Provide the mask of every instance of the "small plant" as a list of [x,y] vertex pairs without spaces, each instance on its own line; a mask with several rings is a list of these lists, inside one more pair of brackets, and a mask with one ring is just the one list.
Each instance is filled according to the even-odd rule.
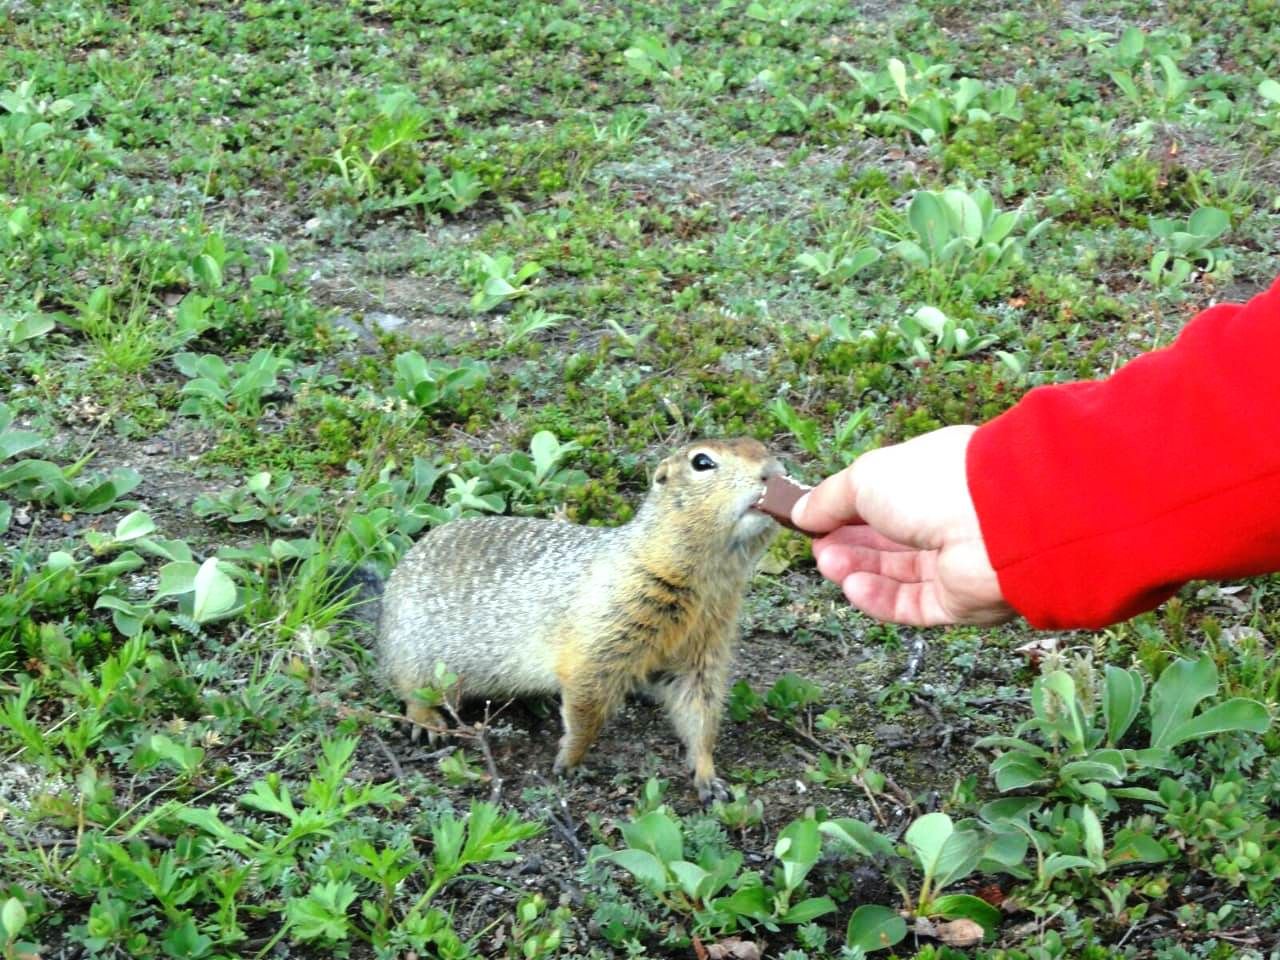
[[1141,111],[1143,116],[1153,115],[1159,117],[1168,116],[1188,101],[1193,82],[1179,68],[1169,52],[1155,52],[1149,48],[1147,34],[1135,27],[1128,27],[1106,56],[1113,67],[1106,72],[1133,107]]
[[[85,457],[66,468],[46,460],[30,458],[4,462],[44,445],[41,434],[12,428],[13,412],[8,405],[0,402],[0,493],[20,500],[50,505],[65,513],[101,513],[114,508],[134,505],[122,499],[140,484],[141,478],[137,471],[127,468],[116,468],[106,476],[79,477],[90,457]],[[0,498],[0,533],[8,528],[12,515],[12,505]]]
[[388,175],[385,169],[390,159],[398,152],[410,152],[424,133],[431,114],[417,102],[413,93],[404,87],[380,91],[375,98],[376,111],[373,120],[366,125],[346,128],[340,135],[342,143],[329,157],[345,184],[360,194],[373,194],[378,188],[381,180]]
[[982,121],[990,122],[994,117],[1018,118],[1017,91],[1009,86],[989,92],[981,81],[970,77],[951,79],[955,69],[949,64],[933,63],[918,54],[910,54],[905,61],[890,57],[884,70],[876,72],[859,69],[848,63],[840,63],[841,68],[858,83],[855,96],[865,104],[873,104],[876,108],[865,115],[866,124],[874,131],[888,133],[902,129],[926,144],[946,139],[961,125]]
[[[1124,785],[1130,778],[1170,766],[1173,749],[1183,743],[1225,732],[1242,731],[1261,733],[1270,726],[1270,717],[1263,704],[1244,698],[1231,698],[1196,714],[1197,705],[1217,694],[1218,670],[1207,654],[1196,660],[1176,660],[1165,669],[1151,689],[1148,703],[1151,719],[1148,747],[1139,749],[1120,746],[1139,715],[1147,688],[1139,671],[1107,665],[1099,687],[1089,662],[1076,666],[1082,680],[1064,668],[1048,669],[1032,687],[1033,716],[1016,729],[1014,735],[982,738],[976,745],[1003,751],[990,767],[998,788],[1005,792],[1036,786],[1071,800],[1086,801],[1108,811],[1116,810],[1117,799],[1138,799],[1159,805],[1160,797],[1151,789]],[[1043,747],[1024,738],[1029,732],[1037,734]]]
[[203,518],[221,518],[232,524],[262,522],[271,529],[285,531],[296,530],[301,522],[315,516],[320,509],[321,490],[310,486],[293,489],[293,476],[287,473],[274,475],[267,470],[248,476],[243,485],[216,495],[200,495],[192,506],[196,515]]
[[582,448],[575,442],[562,443],[549,431],[540,431],[531,438],[528,453],[516,452],[496,456],[484,471],[485,477],[498,487],[509,491],[508,501],[516,514],[531,514],[540,502],[561,500],[569,489],[584,485],[588,478],[582,470],[565,469],[561,465],[565,459]]
[[525,263],[517,270],[514,257],[506,254],[490,255],[479,252],[469,265],[468,271],[473,287],[471,309],[478,313],[487,312],[507,302],[528,296],[531,292],[529,282],[541,272],[542,268],[538,263],[531,261]]
[[693,919],[696,931],[723,933],[759,923],[772,930],[779,924],[804,924],[835,910],[835,904],[827,897],[809,897],[793,903],[820,854],[820,833],[816,820],[794,821],[781,832],[773,850],[779,866],[770,885],[756,871],[742,871],[743,855],[734,849],[719,857],[707,851],[697,863],[685,859],[685,844],[680,822],[663,807],[645,814],[622,827],[626,848],[613,851],[597,848],[594,859],[612,861],[623,868],[670,910]]
[[817,419],[804,416],[793,408],[783,397],[776,397],[768,406],[768,411],[778,423],[790,432],[804,451],[822,462],[827,467],[842,468],[871,446],[873,439],[869,432],[872,422],[872,410],[866,406],[848,414],[829,431],[823,428]]
[[966,319],[958,321],[935,306],[922,306],[899,322],[899,333],[913,355],[919,359],[928,361],[939,357],[964,357],[978,352],[997,342],[998,338],[993,334],[978,334],[972,321]]
[[1203,207],[1196,210],[1185,222],[1166,218],[1150,218],[1150,228],[1163,246],[1153,254],[1146,276],[1147,281],[1160,290],[1180,287],[1197,267],[1206,273],[1213,273],[1226,265],[1223,248],[1211,246],[1230,228],[1230,218],[1225,211],[1211,207]]
[[535,333],[554,329],[566,319],[570,319],[568,315],[548,311],[540,307],[532,307],[514,313],[507,324],[505,346],[510,348],[532,337]]
[[55,327],[55,316],[34,310],[24,312],[0,311],[0,347],[5,346],[12,348],[26,348],[47,335]]
[[488,366],[482,362],[466,359],[454,368],[441,360],[426,360],[418,351],[408,351],[395,356],[393,393],[411,405],[425,411],[441,408],[448,409],[456,406],[463,393],[482,386],[488,376]]
[[220,356],[209,354],[179,353],[174,358],[174,365],[189,379],[180,392],[186,398],[177,410],[180,415],[216,419],[228,416],[253,420],[260,416],[264,399],[277,392],[278,376],[292,367],[292,362],[268,348],[257,351],[250,359],[228,366]]
[[797,256],[795,262],[802,268],[813,273],[817,277],[818,285],[836,286],[844,283],[863,270],[879,261],[882,255],[876,248],[868,246],[850,249],[840,244],[828,250],[811,250]]
[[974,298],[979,300],[994,293],[1004,282],[1003,275],[1022,262],[1025,250],[1048,226],[1049,220],[1041,220],[1019,237],[1014,233],[1025,218],[1022,210],[998,211],[989,192],[980,187],[969,190],[954,186],[942,191],[918,190],[907,208],[907,223],[911,236],[902,237],[889,250],[928,278],[926,287],[939,303],[954,297],[954,288],[967,289]]

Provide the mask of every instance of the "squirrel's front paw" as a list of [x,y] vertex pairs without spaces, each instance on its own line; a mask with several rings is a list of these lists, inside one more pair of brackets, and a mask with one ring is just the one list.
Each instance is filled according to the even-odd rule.
[[699,798],[703,805],[709,807],[716,801],[728,802],[731,798],[731,793],[724,781],[719,778],[714,778],[703,784],[698,785]]

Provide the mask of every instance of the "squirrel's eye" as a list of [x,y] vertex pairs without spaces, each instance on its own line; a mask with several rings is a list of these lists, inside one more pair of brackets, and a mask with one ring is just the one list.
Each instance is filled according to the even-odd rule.
[[711,457],[704,453],[697,453],[692,457],[691,462],[692,467],[697,471],[703,471],[716,468],[717,464]]

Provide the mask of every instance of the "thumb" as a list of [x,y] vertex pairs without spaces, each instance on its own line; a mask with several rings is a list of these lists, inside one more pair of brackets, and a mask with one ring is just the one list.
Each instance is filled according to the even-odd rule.
[[826,533],[843,526],[863,523],[856,509],[856,491],[854,487],[854,467],[850,466],[824,480],[798,500],[792,508],[791,517],[793,523],[803,530],[815,533]]

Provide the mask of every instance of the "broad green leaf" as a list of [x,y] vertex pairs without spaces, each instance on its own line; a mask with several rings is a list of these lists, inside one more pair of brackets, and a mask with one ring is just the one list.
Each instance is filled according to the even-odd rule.
[[802,819],[791,822],[781,833],[775,845],[774,856],[782,862],[784,883],[788,890],[795,890],[816,863],[820,853],[821,842],[817,821],[810,819]]
[[1085,805],[1081,811],[1081,823],[1084,833],[1084,839],[1083,844],[1086,855],[1094,864],[1099,865],[1103,864],[1103,854],[1105,846],[1105,839],[1102,827],[1098,817],[1091,806]]
[[957,188],[951,188],[944,191],[943,200],[947,207],[953,232],[975,243],[982,238],[983,228],[983,219],[979,207],[967,191]]
[[1230,227],[1230,217],[1225,211],[1212,207],[1200,207],[1190,217],[1188,223],[1189,232],[1195,235],[1216,239]]
[[234,607],[236,599],[236,587],[230,577],[220,569],[218,560],[211,556],[201,564],[195,575],[193,583],[194,594],[192,616],[197,623],[204,623],[223,615]]
[[6,935],[6,940],[15,941],[26,925],[27,919],[27,912],[23,903],[17,897],[9,897],[0,910],[0,924]]
[[790,924],[802,924],[836,911],[836,904],[827,896],[804,899],[790,908],[779,918],[780,922]]
[[939,888],[970,873],[982,855],[984,839],[977,831],[957,831],[950,817],[944,813],[936,812],[919,817],[906,831],[905,840],[915,853],[925,875]]
[[950,319],[938,308],[931,306],[922,306],[916,310],[913,316],[918,323],[937,338],[942,337],[947,328]]
[[1138,715],[1145,690],[1145,683],[1137,670],[1126,670],[1113,665],[1106,665],[1105,672],[1103,711],[1108,733],[1108,742],[1114,745],[1120,741]]
[[1020,211],[1013,210],[1004,212],[995,217],[985,230],[982,238],[985,242],[998,244],[1009,235],[1020,217]]
[[755,883],[741,886],[731,896],[716,899],[712,905],[717,911],[745,916],[762,922],[773,919],[769,904],[769,896],[766,890],[758,881],[758,876]]
[[1131,62],[1139,56],[1145,47],[1145,33],[1137,27],[1129,26],[1123,33],[1117,47],[1117,51],[1122,61]]
[[1257,92],[1264,98],[1274,103],[1280,104],[1280,82],[1270,78],[1266,78],[1260,82],[1257,88]]
[[921,246],[936,259],[951,236],[946,206],[936,193],[926,190],[918,190],[912,200],[908,208],[908,221],[920,239]]
[[1262,733],[1268,729],[1271,718],[1265,706],[1254,700],[1243,698],[1234,698],[1209,708],[1193,718],[1178,725],[1169,735],[1166,746],[1172,747],[1194,739],[1199,739],[1222,732],[1239,731]]
[[534,461],[536,481],[540,482],[549,474],[564,453],[564,449],[560,444],[557,438],[552,432],[544,430],[534,435],[530,442],[530,451]]
[[940,916],[948,920],[961,919],[968,919],[977,923],[982,927],[985,934],[990,935],[998,928],[1002,917],[1000,910],[978,897],[967,894],[954,894],[936,897],[929,906],[929,915]]
[[1049,777],[1047,770],[1035,757],[1022,753],[1011,752],[1002,755],[992,763],[990,769],[999,790],[1005,792],[1021,789],[1039,783],[1047,781]]
[[36,448],[44,444],[44,437],[35,432],[20,430],[3,430],[0,434],[0,459],[6,459]]
[[1093,871],[1096,865],[1084,857],[1059,853],[1054,853],[1046,857],[1042,871],[1042,878],[1046,883],[1065,871],[1081,869]]
[[900,96],[904,103],[910,102],[907,90],[907,77],[906,68],[902,61],[896,58],[889,58],[887,66],[888,72]]
[[838,818],[825,821],[819,824],[819,831],[826,836],[864,856],[889,855],[893,854],[893,844],[889,839],[866,823],[852,818]]
[[1167,749],[1175,744],[1177,729],[1190,719],[1197,705],[1215,693],[1218,687],[1218,676],[1216,667],[1208,654],[1202,654],[1197,660],[1178,659],[1166,667],[1152,688],[1149,700],[1151,716],[1151,747]]
[[891,247],[890,252],[896,254],[912,266],[921,269],[926,269],[929,265],[929,256],[921,246],[913,241],[903,239]]
[[629,872],[641,885],[654,892],[661,892],[667,888],[667,874],[662,863],[652,854],[645,850],[631,848],[612,852],[607,857]]
[[683,844],[679,826],[664,810],[653,810],[634,821],[622,827],[623,836],[630,847],[649,851],[665,863],[683,859]]
[[699,898],[699,888],[708,876],[708,872],[699,865],[682,860],[676,860],[666,864],[671,873],[676,879],[684,893],[691,898]]
[[905,938],[907,931],[906,923],[898,913],[883,905],[865,904],[856,908],[850,917],[846,931],[846,945],[870,952],[895,946]]
[[155,531],[156,527],[151,517],[143,511],[133,511],[121,519],[115,527],[114,540],[119,543],[128,542],[148,535]]
[[1170,857],[1163,846],[1150,835],[1127,829],[1122,829],[1115,835],[1112,852],[1107,859],[1109,866],[1137,862],[1155,864],[1167,862]]

